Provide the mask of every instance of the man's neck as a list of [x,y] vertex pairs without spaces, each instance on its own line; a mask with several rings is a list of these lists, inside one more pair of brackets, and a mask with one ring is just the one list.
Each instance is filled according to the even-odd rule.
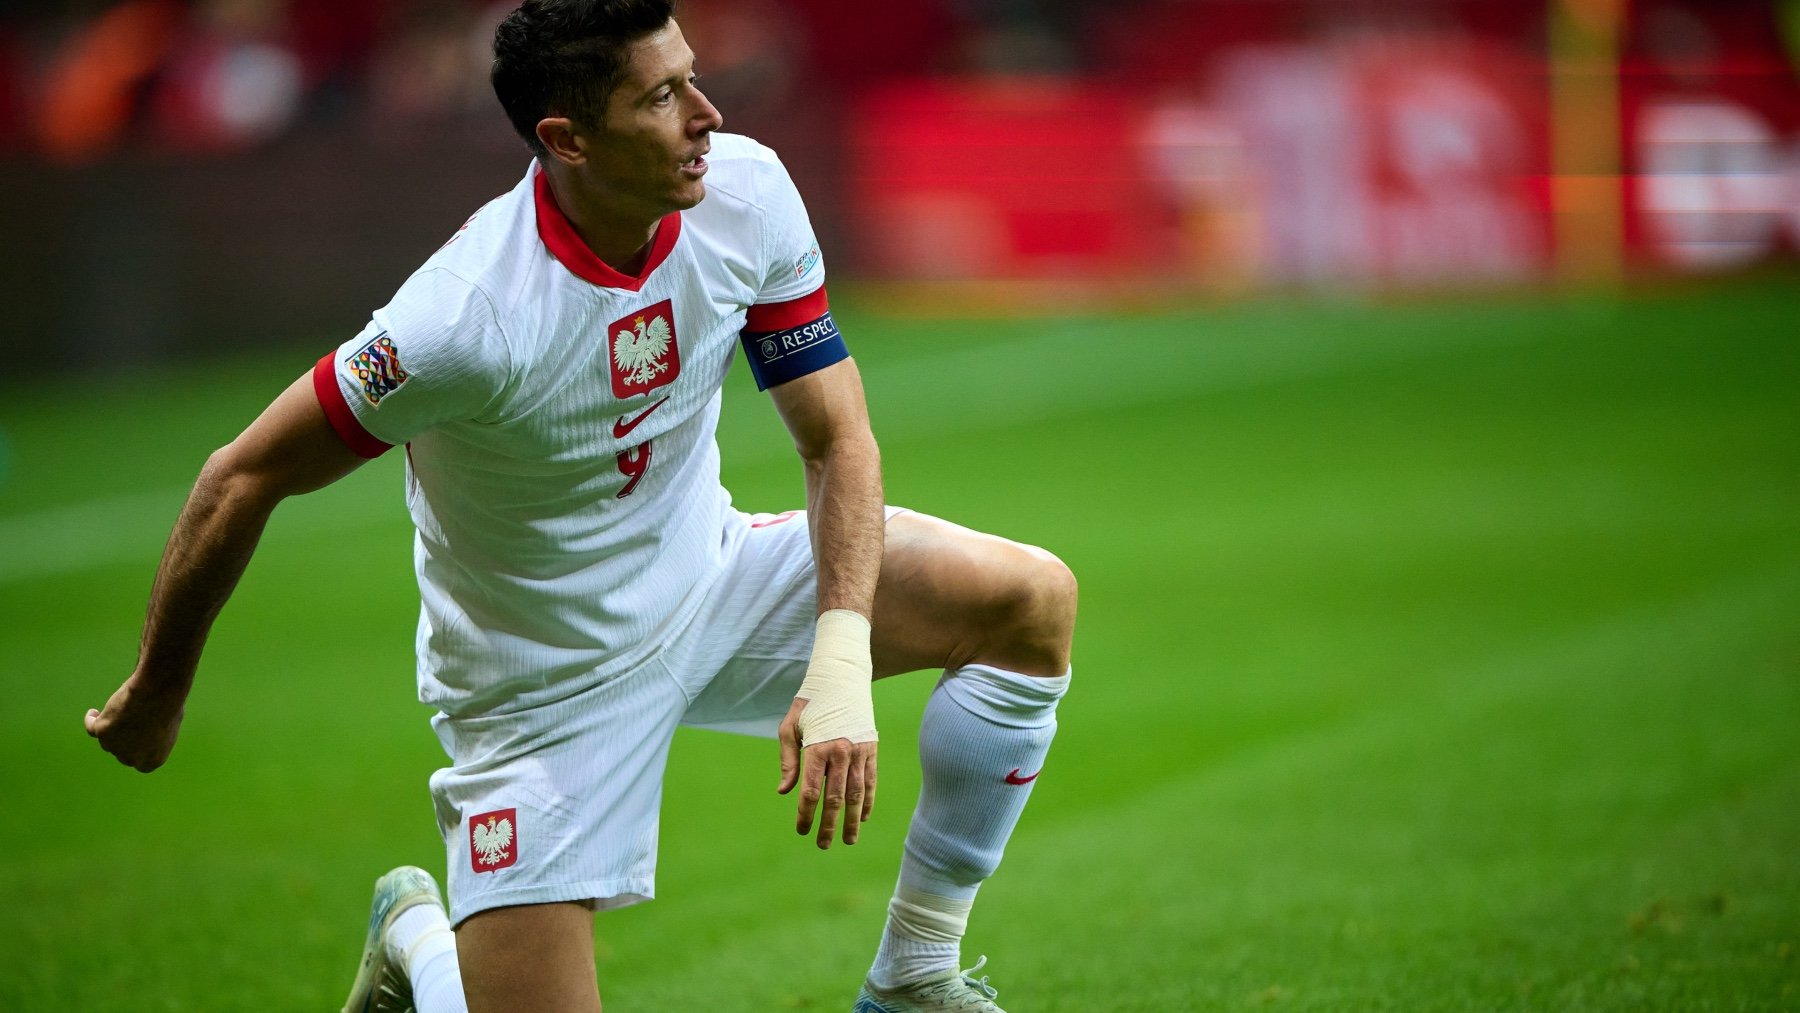
[[620,215],[615,209],[605,207],[580,187],[560,174],[548,174],[549,184],[558,206],[583,242],[604,264],[627,276],[634,276],[642,269],[662,215],[647,217],[645,213]]

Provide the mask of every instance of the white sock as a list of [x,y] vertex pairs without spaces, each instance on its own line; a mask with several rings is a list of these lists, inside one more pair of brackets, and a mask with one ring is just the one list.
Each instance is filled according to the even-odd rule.
[[923,785],[908,832],[898,883],[870,977],[876,987],[889,989],[960,965],[960,942],[967,915],[981,883],[994,873],[1042,767],[1056,728],[1055,709],[1071,677],[1037,678],[972,664],[942,677],[928,702],[918,739]]
[[915,890],[903,881],[896,889],[896,895],[890,902],[888,920],[869,976],[877,987],[891,989],[945,970],[958,968],[959,947],[973,900],[945,898]]
[[389,930],[386,943],[390,957],[405,969],[412,984],[414,1003],[418,1013],[467,1013],[453,933],[443,909],[434,904],[420,904],[401,912]]

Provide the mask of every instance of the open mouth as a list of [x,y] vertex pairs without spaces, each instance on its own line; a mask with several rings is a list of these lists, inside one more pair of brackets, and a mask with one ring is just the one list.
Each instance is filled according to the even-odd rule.
[[703,153],[681,163],[681,169],[688,174],[695,175],[704,174],[708,166]]

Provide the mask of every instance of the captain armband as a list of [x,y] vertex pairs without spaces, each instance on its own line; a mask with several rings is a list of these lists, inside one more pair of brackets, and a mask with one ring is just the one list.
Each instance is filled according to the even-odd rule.
[[[828,310],[815,318],[795,325],[769,331],[754,331],[747,327],[740,335],[753,376],[759,390],[765,390],[832,365],[848,357],[848,349]],[[751,326],[756,322],[753,316]]]

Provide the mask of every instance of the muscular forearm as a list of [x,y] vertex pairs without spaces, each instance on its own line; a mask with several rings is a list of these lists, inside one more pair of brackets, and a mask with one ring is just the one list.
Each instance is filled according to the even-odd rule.
[[821,798],[825,802],[817,843],[828,848],[841,807],[845,843],[854,843],[860,821],[868,817],[875,791],[877,739],[871,692],[873,607],[883,552],[884,514],[879,452],[871,433],[860,378],[853,360],[843,359],[824,369],[774,388],[776,404],[805,464],[808,515],[817,572],[819,618],[806,675],[778,731],[782,761],[782,793],[803,782],[795,829],[808,833]]
[[871,619],[883,545],[883,501],[878,451],[865,422],[848,426],[816,453],[805,454],[808,510],[818,575],[819,618],[806,675],[779,730],[782,764],[781,793],[803,783],[795,827],[800,834],[810,833],[815,814],[820,816],[817,846],[829,848],[841,813],[845,844],[856,843],[861,822],[870,816],[876,781],[877,734],[872,697]]
[[145,773],[161,767],[174,749],[189,689],[210,627],[240,578],[272,510],[283,497],[318,489],[353,470],[362,461],[335,434],[316,397],[310,373],[297,378],[242,435],[209,458],[187,501],[168,542],[153,585],[136,668],[101,708],[87,711],[85,730],[121,762]]
[[818,574],[818,608],[821,613],[833,609],[847,609],[871,617],[883,543],[883,498],[879,454],[874,440],[865,427],[860,433],[843,435],[817,457],[806,461],[806,485],[809,519]]
[[210,627],[243,573],[275,503],[216,453],[201,473],[169,539],[153,585],[142,638],[136,677],[146,691],[187,693]]

